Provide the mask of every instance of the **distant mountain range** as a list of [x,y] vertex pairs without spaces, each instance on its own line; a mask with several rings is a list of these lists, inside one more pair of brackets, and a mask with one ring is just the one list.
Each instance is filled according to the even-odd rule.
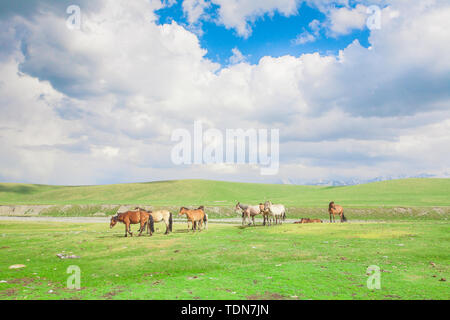
[[353,185],[364,184],[374,182],[392,180],[398,179],[415,178],[450,178],[450,173],[446,173],[438,175],[430,174],[426,173],[422,173],[414,176],[401,175],[395,176],[381,176],[370,179],[359,179],[355,178],[351,179],[333,180],[318,180],[310,181],[299,179],[284,179],[280,182],[283,184],[304,185],[323,186],[348,186]]

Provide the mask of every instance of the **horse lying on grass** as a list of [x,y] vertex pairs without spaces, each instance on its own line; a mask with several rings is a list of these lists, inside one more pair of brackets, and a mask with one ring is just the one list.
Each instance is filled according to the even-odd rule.
[[303,218],[299,221],[294,222],[294,224],[298,224],[313,223],[323,223],[323,221],[319,219],[318,219]]

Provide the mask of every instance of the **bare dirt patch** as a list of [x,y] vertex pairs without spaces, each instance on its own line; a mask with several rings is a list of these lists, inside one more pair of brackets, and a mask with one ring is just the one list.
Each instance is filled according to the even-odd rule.
[[251,295],[246,297],[246,299],[251,300],[296,300],[299,298],[293,298],[288,296],[284,296],[280,294],[266,291],[265,293],[261,294],[257,294]]

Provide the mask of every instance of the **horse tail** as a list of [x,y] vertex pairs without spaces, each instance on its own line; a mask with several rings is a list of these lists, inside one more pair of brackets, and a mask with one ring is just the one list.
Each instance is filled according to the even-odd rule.
[[169,222],[169,228],[170,232],[172,232],[173,222],[173,216],[171,212],[170,211]]
[[204,213],[203,222],[204,220],[205,225],[205,229],[207,229],[207,227],[208,217],[206,213]]
[[156,232],[154,230],[154,220],[152,215],[149,215],[149,224],[151,233],[152,233]]
[[282,220],[285,221],[286,215],[286,210],[283,211]]
[[347,219],[344,214],[344,211],[342,211],[342,218],[345,223],[347,220]]

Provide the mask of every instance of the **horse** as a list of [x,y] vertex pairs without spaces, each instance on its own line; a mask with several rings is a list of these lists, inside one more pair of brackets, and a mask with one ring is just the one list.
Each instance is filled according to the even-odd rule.
[[140,224],[139,235],[140,237],[147,223],[153,224],[153,218],[148,212],[139,210],[137,211],[128,211],[117,215],[112,217],[110,223],[110,228],[112,228],[118,223],[116,222],[121,222],[125,224],[125,238],[129,233],[132,237],[134,235],[131,231],[131,224]]
[[275,220],[275,224],[278,224],[278,220],[279,221],[281,225],[283,219],[284,222],[286,215],[286,210],[283,204],[272,205],[271,201],[266,201],[264,205],[264,211],[268,210],[269,215]]
[[330,217],[330,224],[332,221],[332,215],[333,217],[333,222],[335,222],[335,215],[338,214],[340,215],[340,223],[348,221],[344,215],[344,210],[342,206],[338,205],[336,205],[333,201],[329,203],[329,207],[328,210]]
[[319,219],[318,219],[303,218],[299,221],[293,223],[297,224],[314,223],[323,223],[323,221]]
[[135,210],[146,212],[153,218],[147,226],[147,231],[150,236],[155,232],[154,229],[154,223],[158,223],[164,221],[166,228],[165,235],[169,234],[169,231],[172,232],[173,226],[173,220],[172,213],[166,210],[152,211],[147,211],[136,206]]
[[252,219],[253,223],[254,226],[255,224],[255,216],[261,214],[262,211],[261,211],[260,207],[256,205],[256,206],[240,204],[240,202],[238,202],[235,207],[235,211],[241,209],[242,211],[242,225],[244,225],[248,217],[249,223],[250,226],[252,224],[250,220],[250,218]]
[[198,228],[201,232],[201,228],[203,224],[204,221],[205,225],[205,229],[207,229],[207,224],[208,218],[204,211],[204,206],[200,206],[199,208],[195,209],[192,210],[185,207],[181,207],[179,212],[179,216],[181,216],[185,214],[187,216],[188,224],[188,230],[189,228],[189,222],[193,223],[192,224],[192,229],[193,231]]
[[273,222],[273,217],[269,215],[269,210],[266,210],[264,204],[262,203],[260,203],[259,206],[261,213],[262,211],[264,221],[263,224],[265,226],[267,221],[268,226],[269,224],[269,223]]

